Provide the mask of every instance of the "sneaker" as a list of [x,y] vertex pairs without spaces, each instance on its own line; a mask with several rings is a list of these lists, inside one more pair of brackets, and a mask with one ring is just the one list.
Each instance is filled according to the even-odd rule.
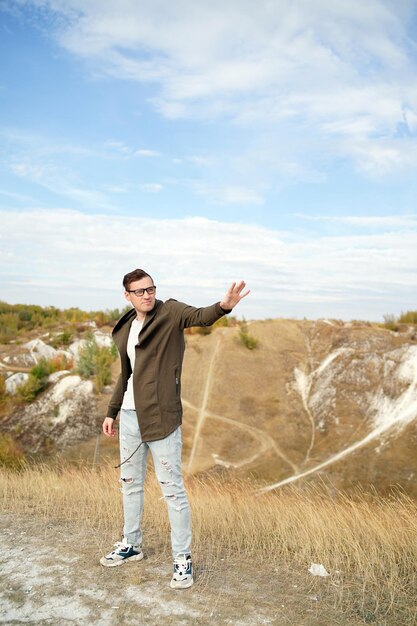
[[192,560],[190,555],[180,554],[175,557],[174,562],[174,572],[170,584],[171,588],[178,589],[185,589],[190,587],[193,585]]
[[123,541],[114,543],[115,550],[104,556],[100,560],[101,564],[106,567],[112,567],[120,565],[128,561],[138,561],[143,559],[144,555],[140,547],[141,546],[134,546],[127,542],[126,538],[123,538]]

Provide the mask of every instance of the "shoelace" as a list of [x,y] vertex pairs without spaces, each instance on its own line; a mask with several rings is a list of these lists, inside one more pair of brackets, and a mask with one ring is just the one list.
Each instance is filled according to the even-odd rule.
[[174,558],[174,566],[176,570],[184,569],[185,570],[187,569],[190,561],[188,560],[186,555],[178,555],[178,556]]

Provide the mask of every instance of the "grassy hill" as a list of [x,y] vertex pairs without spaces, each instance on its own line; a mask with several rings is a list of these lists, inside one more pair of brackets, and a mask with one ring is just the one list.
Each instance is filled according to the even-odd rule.
[[[238,477],[251,477],[265,484],[275,484],[306,473],[307,481],[319,477],[344,490],[356,484],[375,485],[383,492],[393,485],[401,485],[407,492],[416,495],[414,477],[417,472],[417,408],[416,403],[417,343],[414,329],[399,334],[371,324],[321,321],[270,320],[249,323],[248,332],[259,343],[256,349],[248,351],[239,339],[237,328],[223,328],[203,338],[193,336],[188,339],[183,382],[185,449],[186,466],[190,473],[224,468]],[[341,451],[346,455],[336,460]]]
[[[277,319],[218,326],[208,333],[188,333],[182,385],[184,412],[184,468],[193,516],[197,590],[175,604],[157,578],[163,573],[169,580],[169,535],[166,511],[150,463],[144,528],[146,541],[143,569],[126,568],[113,579],[101,571],[98,560],[119,534],[121,517],[118,472],[111,461],[118,459],[117,442],[98,435],[112,385],[94,386],[97,372],[79,376],[76,357],[71,370],[45,375],[44,386],[30,402],[4,396],[0,456],[17,462],[0,470],[3,515],[0,520],[4,532],[7,569],[0,594],[0,608],[17,620],[37,615],[63,623],[66,603],[93,622],[131,624],[164,619],[168,624],[221,623],[261,624],[266,623],[399,626],[417,623],[415,602],[417,545],[415,476],[417,471],[417,339],[414,325],[389,328],[362,322],[319,321]],[[111,331],[110,323],[98,329],[87,322],[60,320],[46,328],[21,328],[16,338],[0,346],[0,358],[5,372],[32,371],[27,341],[42,339],[42,344],[64,352],[86,340],[89,332],[103,342]],[[22,574],[16,552],[16,535],[30,548],[30,570],[40,575]],[[323,565],[330,576],[314,576],[308,571],[312,563]],[[52,562],[57,583],[43,584]],[[116,360],[111,366],[113,382],[119,371]],[[34,450],[38,450],[36,463],[26,463]],[[26,589],[29,579],[36,595]],[[80,394],[88,382],[89,395]],[[100,589],[107,590],[97,605]]]
[[[265,488],[293,482],[325,481],[337,489],[349,489],[358,484],[375,488],[384,494],[397,485],[410,495],[417,496],[415,476],[417,472],[417,338],[415,326],[402,324],[395,329],[364,322],[318,321],[277,319],[242,323],[232,320],[229,325],[217,326],[208,333],[194,330],[186,335],[187,347],[183,370],[182,391],[184,410],[184,468],[187,473],[215,472],[241,479],[249,478]],[[47,383],[31,405],[15,403],[3,415],[2,427],[24,451],[44,453],[58,451],[68,458],[83,456],[88,459],[117,455],[117,443],[97,439],[112,388],[107,382],[97,387],[98,375],[91,366],[82,377],[92,376],[97,391],[76,409],[77,419],[65,421],[59,417],[60,405],[52,401],[54,385]],[[0,358],[4,368],[18,368],[19,360],[27,358],[26,340],[36,337],[64,352],[92,332],[87,322],[58,322],[46,332],[44,328],[19,331],[19,340],[0,346]],[[100,327],[100,340],[110,336],[111,325]],[[112,366],[113,382],[118,374],[117,361]],[[74,363],[71,374],[80,373],[80,363]]]

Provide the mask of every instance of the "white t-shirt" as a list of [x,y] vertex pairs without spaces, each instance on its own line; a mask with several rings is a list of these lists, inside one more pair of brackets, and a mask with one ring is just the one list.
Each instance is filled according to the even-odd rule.
[[132,322],[128,338],[127,347],[127,353],[130,361],[132,372],[129,378],[126,390],[123,397],[122,408],[128,410],[135,410],[133,390],[133,372],[135,364],[135,347],[138,342],[138,337],[143,325],[143,320],[138,320],[136,317]]

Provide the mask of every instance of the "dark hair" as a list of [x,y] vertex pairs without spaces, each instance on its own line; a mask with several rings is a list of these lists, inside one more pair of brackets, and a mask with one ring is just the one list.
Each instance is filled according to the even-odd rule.
[[132,282],[140,280],[146,277],[149,277],[152,281],[153,284],[154,282],[152,278],[148,273],[141,269],[136,269],[126,274],[123,279],[123,285],[126,291],[129,287]]

